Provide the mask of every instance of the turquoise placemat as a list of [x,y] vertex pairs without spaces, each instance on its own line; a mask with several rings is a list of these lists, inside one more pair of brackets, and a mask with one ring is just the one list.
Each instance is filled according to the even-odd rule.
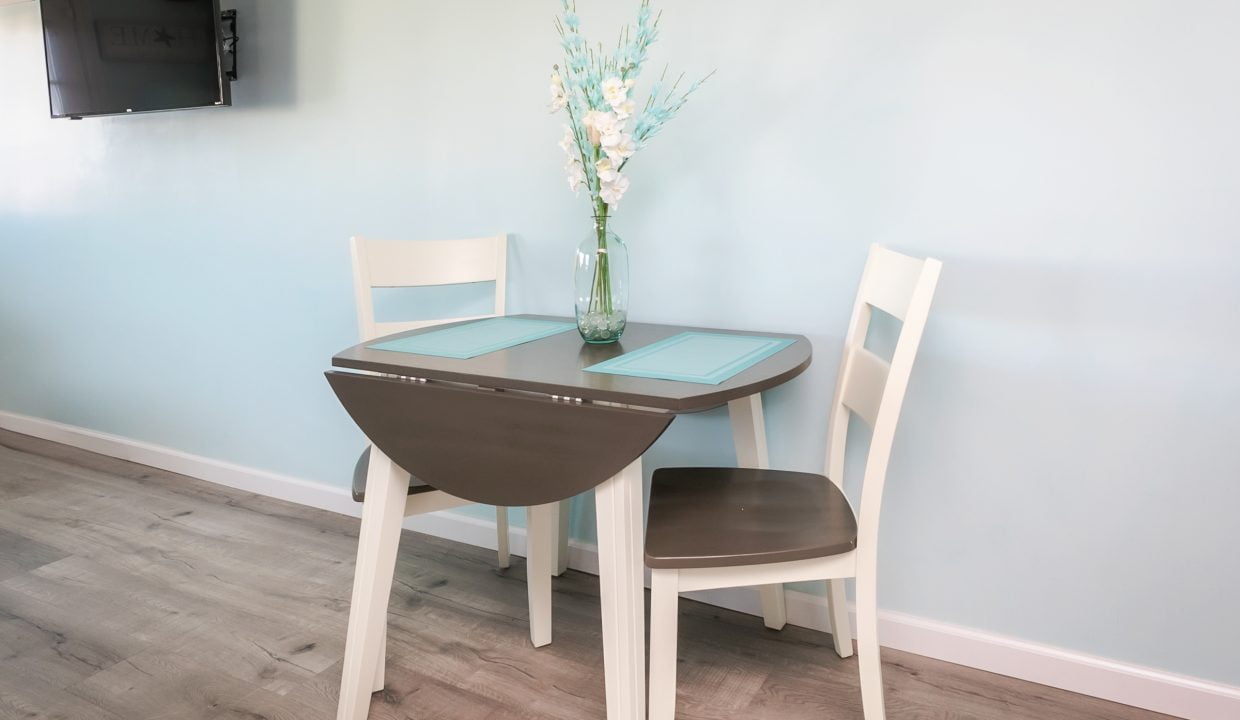
[[685,332],[586,368],[585,371],[708,384],[718,384],[792,344],[794,340],[768,337],[697,332]]
[[526,343],[577,328],[575,323],[523,318],[497,317],[368,345],[367,348],[416,354],[465,359]]

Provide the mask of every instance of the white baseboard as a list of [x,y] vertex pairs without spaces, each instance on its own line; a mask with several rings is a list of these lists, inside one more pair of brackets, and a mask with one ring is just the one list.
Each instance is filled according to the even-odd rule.
[[[1111,701],[1192,720],[1235,720],[1240,717],[1240,687],[1231,686],[963,627],[898,612],[879,609],[879,635],[882,646]],[[826,597],[791,590],[785,593],[788,623],[828,633]],[[706,592],[684,593],[685,597],[760,617],[761,613],[760,596],[755,588],[731,588]],[[855,612],[849,612],[854,628],[855,638]]]
[[43,419],[0,411],[0,428],[161,469],[249,492],[344,514],[360,516],[360,512],[347,490],[188,453],[154,444]]
[[[879,611],[879,633],[883,646],[1192,720],[1234,720],[1240,717],[1240,688],[1202,680],[891,611]],[[348,490],[208,458],[126,438],[46,420],[0,411],[0,428],[18,432],[258,494],[352,516],[360,516],[360,506],[352,501]],[[410,529],[481,547],[496,548],[495,522],[446,512],[406,519],[405,525]],[[826,630],[825,598],[807,593],[787,591],[788,622],[817,630]],[[753,588],[737,588],[685,595],[710,604],[760,616],[759,594]],[[594,545],[573,541],[570,545],[570,567],[597,575],[597,555]],[[525,555],[525,531],[512,527],[510,544],[513,555]]]

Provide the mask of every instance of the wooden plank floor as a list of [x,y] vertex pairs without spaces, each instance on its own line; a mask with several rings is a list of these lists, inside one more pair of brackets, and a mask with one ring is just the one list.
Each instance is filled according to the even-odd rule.
[[[355,519],[301,507],[0,430],[0,718],[86,720],[334,719],[358,525]],[[603,718],[597,577],[575,572],[555,581],[553,645],[535,651],[528,643],[524,564],[517,558],[509,571],[497,571],[492,552],[407,532],[403,538],[390,614],[388,683],[372,702],[372,719]],[[776,634],[755,618],[682,600],[679,718],[861,719],[856,659],[840,660],[824,634],[792,627]],[[1044,720],[1059,718],[1138,720],[1164,716],[895,651],[883,652],[889,718]]]

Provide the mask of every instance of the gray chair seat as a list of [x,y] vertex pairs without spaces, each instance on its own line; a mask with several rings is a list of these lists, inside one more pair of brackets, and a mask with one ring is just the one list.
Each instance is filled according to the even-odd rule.
[[730,468],[664,468],[653,473],[646,537],[646,564],[652,568],[699,568],[763,564],[826,557],[855,549],[858,529],[855,516],[843,493],[823,475],[797,472]]
[[[368,465],[370,457],[371,447],[368,445],[358,458],[353,474],[352,489],[352,497],[357,502],[364,502]],[[411,476],[408,495],[413,495],[421,493],[434,491],[436,489]]]

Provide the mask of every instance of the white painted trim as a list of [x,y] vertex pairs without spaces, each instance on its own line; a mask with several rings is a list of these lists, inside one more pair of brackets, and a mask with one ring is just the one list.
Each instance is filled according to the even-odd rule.
[[[1240,717],[1240,688],[1095,656],[923,618],[894,611],[880,610],[878,614],[879,636],[883,647],[899,650],[1191,720],[1234,720]],[[788,623],[829,633],[826,597],[793,590],[786,591]],[[686,598],[761,617],[761,600],[755,588],[730,588],[682,594]],[[855,627],[855,613],[850,602],[850,617]]]
[[360,517],[360,508],[353,502],[348,490],[188,453],[178,450],[119,436],[38,418],[0,411],[0,428],[181,474],[233,488],[334,512]]
[[[1240,717],[1240,687],[1225,685],[953,625],[891,611],[879,611],[879,632],[883,646],[1193,720],[1233,720]],[[250,492],[352,516],[360,516],[360,506],[352,501],[348,490],[186,453],[165,447],[51,421],[0,411],[0,428],[155,467]],[[405,519],[405,528],[493,550],[497,547],[495,521],[442,512]],[[827,631],[826,597],[787,590],[787,611],[790,624]],[[732,588],[685,595],[721,607],[761,616],[759,593],[753,588]],[[572,568],[596,575],[599,562],[594,545],[571,541],[569,563]],[[511,528],[512,554],[526,556],[526,534],[523,528]]]

